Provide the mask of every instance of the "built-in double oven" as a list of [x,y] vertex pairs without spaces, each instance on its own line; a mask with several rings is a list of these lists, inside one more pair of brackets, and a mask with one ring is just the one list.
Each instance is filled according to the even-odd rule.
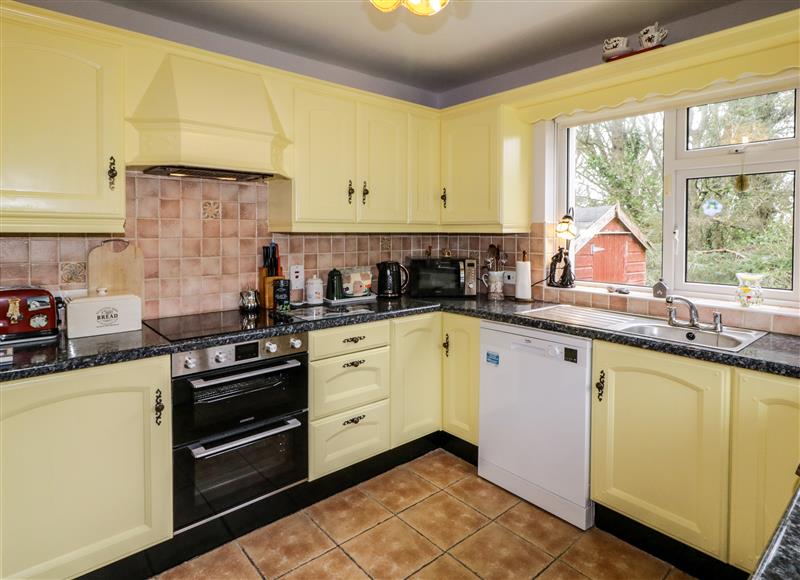
[[308,405],[306,335],[298,334],[216,347],[177,354],[172,356],[174,512],[174,529],[178,533],[256,502],[306,480],[308,475]]

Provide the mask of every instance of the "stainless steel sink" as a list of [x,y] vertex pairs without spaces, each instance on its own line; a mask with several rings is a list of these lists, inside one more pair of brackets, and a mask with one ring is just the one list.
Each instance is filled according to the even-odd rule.
[[598,309],[587,308],[568,305],[557,305],[519,313],[523,316],[559,322],[570,325],[589,327],[607,331],[638,336],[676,343],[733,352],[738,352],[766,334],[761,331],[754,331],[736,328],[725,328],[722,333],[670,326],[664,321],[651,318],[630,315]]

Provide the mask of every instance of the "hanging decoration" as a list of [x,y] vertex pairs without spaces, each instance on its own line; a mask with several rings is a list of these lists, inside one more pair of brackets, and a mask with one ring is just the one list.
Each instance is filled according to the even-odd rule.
[[425,16],[429,16],[439,13],[449,2],[449,0],[370,0],[371,4],[379,10],[383,12],[391,12],[402,5],[411,12],[416,15]]

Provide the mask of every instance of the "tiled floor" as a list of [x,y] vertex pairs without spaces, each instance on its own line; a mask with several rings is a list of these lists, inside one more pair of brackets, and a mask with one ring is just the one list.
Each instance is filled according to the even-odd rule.
[[582,531],[508,493],[477,476],[475,467],[440,449],[249,534],[162,574],[160,580],[196,579],[223,580],[274,578],[319,580],[328,578],[338,580],[412,578],[416,580],[540,578],[544,580],[642,580],[655,579],[682,580],[689,577],[666,563],[600,530]]

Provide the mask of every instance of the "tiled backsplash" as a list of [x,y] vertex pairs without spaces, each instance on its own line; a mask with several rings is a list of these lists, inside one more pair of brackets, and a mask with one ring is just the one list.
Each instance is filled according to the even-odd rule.
[[[206,180],[146,176],[136,172],[127,173],[126,236],[141,248],[145,258],[145,319],[237,308],[240,289],[256,285],[261,246],[274,239],[279,244],[286,275],[290,265],[304,264],[306,279],[316,274],[325,281],[329,269],[372,265],[388,259],[406,263],[410,257],[424,256],[428,248],[437,257],[447,248],[455,255],[484,260],[490,243],[497,245],[508,255],[508,268],[512,270],[524,251],[529,253],[534,283],[544,278],[549,258],[556,246],[553,224],[532,224],[530,234],[483,235],[357,234],[274,234],[269,231],[267,208],[268,184],[240,184]],[[86,288],[86,265],[88,252],[110,236],[96,235],[6,236],[0,237],[0,285],[39,284],[55,291]],[[534,288],[534,298],[605,308],[639,314],[664,315],[664,302],[632,295],[627,297],[600,292],[546,289],[540,284]],[[745,311],[733,304],[723,309],[723,320],[728,324],[800,335],[800,316],[788,309],[772,311]],[[711,307],[699,308],[704,319],[710,319]],[[506,286],[507,294],[513,295],[513,286]]]

